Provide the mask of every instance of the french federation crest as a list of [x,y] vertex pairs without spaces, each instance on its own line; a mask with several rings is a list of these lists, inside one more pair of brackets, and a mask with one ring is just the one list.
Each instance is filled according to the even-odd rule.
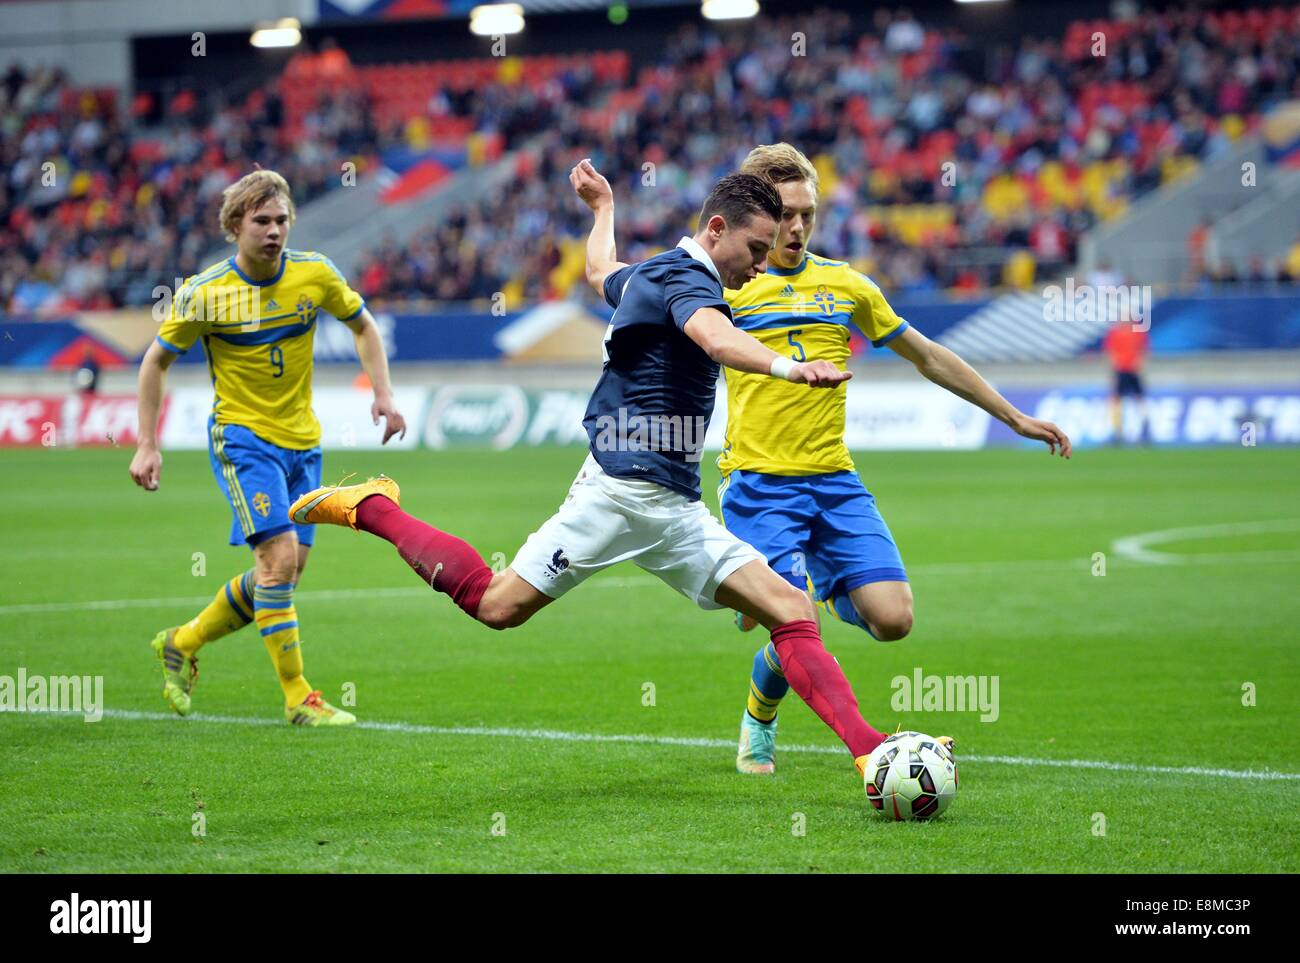
[[570,567],[570,561],[564,553],[564,549],[560,548],[555,551],[551,561],[546,567],[554,578]]

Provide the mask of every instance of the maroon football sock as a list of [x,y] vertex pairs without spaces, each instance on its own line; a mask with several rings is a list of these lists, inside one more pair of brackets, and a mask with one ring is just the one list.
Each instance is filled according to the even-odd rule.
[[392,543],[403,559],[422,579],[436,590],[449,595],[456,604],[472,617],[476,617],[481,599],[493,576],[492,570],[473,547],[456,536],[443,532],[404,512],[390,499],[382,495],[374,495],[363,500],[357,508],[356,521],[358,530],[369,532]]
[[793,689],[842,740],[855,758],[868,753],[885,739],[885,735],[872,728],[861,716],[855,696],[839,665],[822,643],[816,621],[796,620],[779,626],[770,633],[785,677]]

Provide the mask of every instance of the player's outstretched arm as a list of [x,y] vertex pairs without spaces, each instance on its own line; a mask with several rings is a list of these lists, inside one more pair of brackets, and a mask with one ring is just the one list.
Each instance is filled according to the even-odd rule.
[[397,408],[393,397],[390,374],[384,345],[375,320],[368,310],[363,308],[358,317],[345,322],[353,332],[361,365],[373,388],[374,398],[371,409],[373,424],[378,425],[380,416],[385,419],[385,432],[381,444],[385,444],[395,435],[404,438],[407,427],[403,416]]
[[910,327],[887,343],[897,354],[911,362],[924,377],[981,408],[1022,436],[1044,442],[1052,455],[1058,452],[1067,459],[1071,456],[1072,447],[1068,436],[1053,423],[1031,417],[1021,412],[982,378],[974,369],[951,350],[930,340],[914,328]]
[[745,372],[768,375],[813,387],[833,388],[840,383],[851,379],[852,374],[837,368],[833,363],[823,360],[797,362],[773,351],[747,333],[737,328],[727,316],[715,308],[703,307],[694,312],[683,327],[684,333],[699,345],[713,360],[726,367]]
[[133,481],[149,492],[159,488],[162,463],[157,430],[167,370],[177,356],[163,347],[155,340],[147,350],[141,363],[138,379],[138,445],[129,468]]
[[595,214],[592,231],[589,236],[586,251],[586,279],[598,295],[604,296],[604,282],[607,277],[628,264],[618,261],[614,231],[614,202],[612,189],[606,178],[597,172],[589,159],[584,159],[570,172],[570,181],[576,193]]

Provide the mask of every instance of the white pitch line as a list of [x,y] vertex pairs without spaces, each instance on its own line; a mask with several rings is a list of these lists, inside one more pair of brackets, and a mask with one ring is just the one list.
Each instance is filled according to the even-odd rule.
[[[65,612],[160,608],[204,605],[213,599],[211,595],[199,596],[93,600],[76,600],[61,602],[21,603],[0,606],[0,616]],[[1087,559],[1058,559],[1054,560],[1014,560],[999,562],[961,563],[939,563],[913,566],[908,569],[913,574],[951,575],[958,574],[1001,574],[1012,568],[1037,571],[1055,568],[1087,568],[1092,563]],[[305,590],[295,592],[295,601],[314,602],[334,602],[361,599],[399,599],[432,597],[429,588],[411,586],[359,589]],[[590,588],[613,589],[629,588],[655,584],[661,581],[652,575],[599,578],[584,584]]]
[[[64,611],[82,611],[161,608],[176,605],[205,605],[213,599],[212,595],[198,596],[96,600],[16,604],[0,607],[0,615],[34,614]],[[368,589],[312,590],[295,592],[295,599],[320,602],[353,600],[360,598],[397,598],[409,596],[427,596],[430,590],[419,588],[374,588]]]
[[[400,722],[361,721],[348,728],[415,735],[486,737],[565,742],[612,743],[673,746],[718,749],[733,749],[736,741],[705,737],[681,737],[640,734],[608,734],[498,727],[446,727]],[[1221,768],[1157,766],[1090,760],[1049,759],[991,755],[987,756],[959,754],[959,762],[967,762],[1143,773],[1166,775],[1186,775],[1264,781],[1300,781],[1300,774],[1270,770],[1234,770]],[[285,726],[282,721],[268,717],[238,717],[195,714],[184,721],[170,713],[104,709],[103,717],[128,721],[151,721],[184,724],[191,722],[260,726]],[[844,756],[845,748],[825,745],[782,744],[782,752]],[[81,715],[77,713],[46,713],[46,715]]]
[[1300,519],[1281,519],[1269,521],[1248,521],[1154,530],[1117,539],[1112,543],[1112,551],[1124,558],[1150,565],[1188,564],[1192,560],[1206,559],[1221,562],[1249,559],[1266,562],[1290,561],[1300,557],[1300,551],[1269,551],[1213,554],[1197,553],[1189,555],[1151,550],[1151,546],[1174,542],[1230,535],[1271,534],[1281,531],[1292,531],[1300,529]]
[[1289,781],[1300,780],[1300,774],[1266,769],[1260,770],[1237,770],[1203,767],[1188,767],[1156,766],[1088,760],[1040,759],[994,755],[988,756],[971,756],[959,755],[959,762],[967,760],[1015,765],[1091,769],[1157,774],[1168,774],[1209,776],[1218,778],[1253,779],[1265,781]]

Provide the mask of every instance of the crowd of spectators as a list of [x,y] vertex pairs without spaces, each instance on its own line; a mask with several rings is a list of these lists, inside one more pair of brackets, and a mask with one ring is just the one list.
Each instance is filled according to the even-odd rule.
[[565,189],[568,166],[587,155],[611,178],[618,199],[620,254],[634,261],[673,241],[664,233],[689,225],[710,182],[737,166],[752,145],[788,139],[814,158],[823,179],[815,249],[853,262],[895,292],[978,291],[1000,286],[1029,287],[1074,261],[1080,235],[1097,221],[1121,214],[1134,198],[1223,151],[1253,124],[1269,101],[1300,96],[1300,18],[1262,27],[1192,12],[1146,13],[1133,22],[1101,26],[1110,47],[1098,56],[1092,29],[1055,39],[1026,39],[979,57],[980,43],[923,28],[907,13],[878,10],[864,32],[844,13],[758,19],[723,32],[692,23],[665,45],[661,62],[638,77],[634,95],[603,111],[583,102],[567,103],[535,142],[508,190],[462,209],[399,249],[391,240],[365,260],[367,295],[376,298],[471,298],[514,282],[527,299],[581,292],[581,276],[561,268],[567,246],[586,235],[587,214]]
[[[119,104],[117,92],[74,89],[59,70],[26,71],[13,65],[0,81],[0,303],[12,314],[54,316],[70,311],[152,303],[155,285],[167,285],[200,269],[202,256],[221,240],[217,219],[222,190],[257,163],[281,171],[294,185],[298,204],[310,201],[337,181],[338,159],[372,151],[376,136],[364,103],[351,94],[324,97],[310,120],[308,137],[282,139],[283,107],[273,83],[253,91],[236,104],[182,89],[160,107],[152,94],[139,94],[130,105]],[[140,118],[161,112],[166,123],[150,127]]]
[[[300,206],[342,183],[343,162],[352,161],[358,170],[376,166],[386,148],[427,146],[431,120],[463,118],[465,128],[519,143],[552,123],[556,104],[600,96],[601,89],[587,69],[533,87],[507,82],[430,91],[421,100],[419,116],[401,118],[375,109],[375,94],[337,46],[328,42],[320,52],[295,55],[282,76],[247,93],[182,88],[166,96],[142,93],[123,105],[119,91],[74,88],[60,70],[10,68],[0,80],[0,309],[22,316],[55,317],[79,310],[153,304],[156,288],[193,274],[223,241],[217,221],[222,189],[257,165],[284,173]],[[305,84],[312,92],[305,105],[285,103],[284,90],[300,91]]]
[[[417,114],[403,119],[375,109],[374,95],[335,46],[294,60],[284,77],[236,97],[225,91],[175,91],[165,100],[72,88],[58,71],[9,68],[0,84],[0,309],[50,317],[70,310],[151,303],[155,286],[194,272],[220,239],[216,219],[221,190],[256,163],[285,173],[300,205],[336,185],[341,160],[369,164],[389,146],[414,143],[437,118],[461,118],[467,129],[499,135],[516,168],[505,189],[465,205],[403,244],[390,239],[364,256],[354,280],[372,301],[479,299],[506,289],[528,301],[582,293],[575,257],[589,218],[567,187],[567,170],[588,155],[615,185],[621,257],[634,261],[660,249],[689,227],[711,182],[736,167],[753,144],[792,141],[814,159],[822,179],[815,250],[850,261],[895,293],[1027,287],[1072,264],[1081,234],[1097,222],[1121,214],[1133,199],[1228,148],[1272,101],[1300,97],[1300,11],[1260,22],[1176,10],[1100,25],[1107,49],[1099,56],[1090,24],[1073,24],[1063,36],[996,46],[921,26],[908,12],[879,9],[865,23],[841,12],[759,18],[724,28],[692,23],[671,36],[657,61],[618,85],[575,66],[539,83],[512,81],[420,92]],[[305,111],[282,99],[283,82],[307,76],[318,90]]]

